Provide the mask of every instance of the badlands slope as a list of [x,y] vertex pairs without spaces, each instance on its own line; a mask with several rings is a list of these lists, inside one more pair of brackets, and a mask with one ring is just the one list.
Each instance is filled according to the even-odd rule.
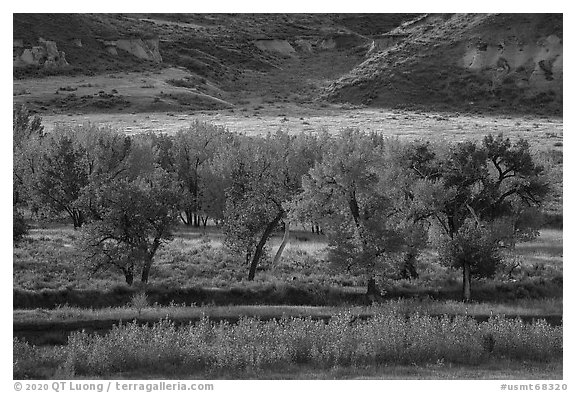
[[422,16],[377,38],[369,58],[346,75],[333,83],[324,96],[333,101],[361,103],[373,106],[420,105],[439,107],[458,107],[465,110],[503,109],[514,111],[562,114],[563,55],[562,32],[563,22],[561,14],[432,14]]

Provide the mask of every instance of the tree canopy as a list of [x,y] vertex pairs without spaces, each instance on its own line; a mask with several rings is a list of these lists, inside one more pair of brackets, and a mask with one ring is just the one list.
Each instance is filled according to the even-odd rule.
[[91,201],[100,218],[87,224],[84,231],[83,247],[87,260],[93,271],[104,269],[115,268],[123,273],[127,283],[131,285],[137,271],[141,271],[141,282],[147,283],[155,254],[164,243],[172,239],[172,232],[178,216],[177,208],[179,195],[169,174],[160,168],[145,177],[140,177],[134,180],[122,179],[107,183],[98,188]]
[[321,226],[328,239],[328,258],[336,269],[363,274],[368,294],[378,296],[377,277],[416,279],[419,255],[425,247],[436,247],[438,260],[447,266],[462,270],[463,298],[471,299],[471,277],[492,277],[517,242],[531,239],[538,235],[540,208],[552,188],[546,169],[538,164],[526,139],[512,141],[502,135],[488,135],[480,142],[470,140],[458,143],[419,141],[406,142],[354,129],[346,129],[337,134],[322,133],[294,135],[281,131],[261,137],[234,134],[221,127],[198,121],[174,134],[145,133],[129,136],[112,129],[88,124],[73,127],[57,126],[49,133],[44,132],[40,119],[32,116],[24,107],[14,110],[14,238],[19,239],[26,230],[26,223],[18,209],[23,206],[70,217],[75,228],[82,228],[83,246],[91,270],[114,269],[124,274],[127,283],[132,284],[136,274],[141,274],[141,282],[147,282],[156,251],[170,239],[179,219],[186,225],[205,226],[209,218],[224,231],[226,245],[247,267],[247,280],[253,280],[266,254],[269,239],[280,227],[285,229],[284,240],[274,260],[279,258],[286,243],[291,221]]

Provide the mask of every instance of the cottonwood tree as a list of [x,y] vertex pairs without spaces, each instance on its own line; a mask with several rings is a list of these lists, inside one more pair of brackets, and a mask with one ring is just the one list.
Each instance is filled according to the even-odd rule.
[[75,130],[75,135],[83,149],[85,153],[82,163],[88,178],[88,184],[81,190],[81,194],[76,204],[84,215],[84,220],[95,219],[100,219],[97,209],[93,205],[91,198],[94,192],[102,185],[119,179],[130,178],[131,166],[130,157],[133,153],[133,142],[131,137],[111,128],[99,127],[87,125]]
[[29,228],[21,212],[15,207],[13,207],[13,242],[16,243],[20,241],[28,232]]
[[266,243],[287,213],[287,206],[294,196],[301,190],[301,175],[307,171],[306,162],[301,156],[302,150],[296,148],[296,138],[282,131],[264,138],[243,138],[228,154],[228,167],[232,169],[229,174],[230,184],[226,192],[226,205],[224,217],[224,232],[226,236],[226,244],[232,249],[242,254],[249,265],[248,280],[253,280],[259,263],[264,253]]
[[[397,277],[407,279],[414,279],[418,277],[417,264],[418,256],[427,244],[428,238],[428,231],[430,226],[427,220],[430,216],[432,211],[428,199],[424,205],[418,195],[427,188],[425,183],[412,174],[408,167],[405,154],[407,144],[390,138],[385,140],[381,139],[379,143],[382,148],[381,157],[377,164],[376,169],[379,181],[375,191],[377,195],[388,199],[392,205],[387,218],[401,236],[403,240],[403,246],[397,261]],[[375,136],[371,136],[373,140],[378,141]]]
[[181,217],[184,224],[197,227],[202,223],[206,225],[208,218],[208,213],[214,210],[209,204],[213,200],[215,188],[211,182],[219,180],[211,169],[211,163],[215,155],[232,136],[223,128],[206,122],[196,121],[187,128],[179,131],[175,134],[170,151],[173,164],[173,170],[176,174],[182,193],[181,209],[184,213]]
[[19,148],[33,137],[41,137],[44,133],[44,128],[41,123],[42,121],[40,117],[35,115],[32,115],[25,105],[16,105],[13,110],[13,149]]
[[470,300],[470,277],[493,277],[498,267],[502,264],[505,257],[505,245],[513,239],[514,232],[509,220],[490,221],[479,225],[477,221],[469,218],[464,221],[452,238],[445,238],[439,244],[438,248],[440,260],[449,266],[463,269],[467,273],[463,276],[469,282],[464,281],[463,291],[464,300]]
[[152,132],[141,134],[144,138],[150,140],[153,147],[153,156],[156,166],[161,168],[167,172],[171,173],[174,172],[175,161],[172,152],[175,140],[174,136],[169,134]]
[[52,213],[66,212],[72,220],[74,227],[79,229],[86,220],[86,213],[91,211],[83,210],[79,205],[80,198],[92,188],[123,175],[128,169],[128,158],[131,147],[130,139],[114,130],[87,125],[76,127],[58,127],[41,138],[33,138],[20,148],[17,154],[18,168],[16,175],[22,183],[33,204]]
[[359,270],[366,278],[368,297],[380,295],[375,278],[382,261],[404,249],[406,243],[402,224],[403,220],[399,214],[392,194],[381,192],[380,172],[386,168],[382,161],[384,139],[355,130],[347,129],[336,138],[324,144],[324,151],[321,159],[303,180],[303,193],[299,196],[298,208],[320,223],[329,237],[329,256],[335,264],[348,270]]
[[13,240],[18,242],[27,232],[28,228],[23,215],[20,210],[21,207],[28,206],[32,211],[37,210],[26,188],[24,181],[32,169],[36,168],[36,155],[32,153],[35,149],[31,149],[29,145],[37,145],[42,137],[44,128],[41,123],[41,118],[37,116],[33,116],[24,105],[19,105],[14,107],[13,114]]
[[[321,159],[323,143],[329,139],[329,134],[324,131],[319,134],[305,133],[301,133],[293,137],[288,137],[287,134],[280,133],[279,135],[284,142],[287,154],[284,158],[285,162],[284,167],[289,168],[292,173],[292,177],[296,180],[296,184],[292,189],[299,193],[302,191],[302,177],[308,173],[311,168]],[[280,262],[283,252],[290,239],[290,229],[292,221],[305,223],[312,222],[312,231],[316,230],[319,235],[321,229],[316,221],[312,220],[302,219],[301,212],[296,205],[297,195],[292,195],[290,199],[284,203],[286,213],[282,220],[282,226],[284,233],[281,244],[277,250],[272,263],[275,266]]]
[[126,178],[134,180],[140,177],[145,177],[152,173],[157,169],[163,167],[160,163],[161,148],[157,144],[157,137],[151,132],[147,133],[137,134],[130,137],[131,141],[131,146],[130,153],[127,159],[127,167]]
[[495,268],[502,259],[502,248],[513,247],[516,241],[529,239],[537,234],[536,221],[526,219],[526,213],[537,211],[549,189],[543,168],[535,164],[527,141],[520,139],[514,144],[501,134],[495,137],[491,135],[485,137],[482,143],[464,142],[444,148],[434,148],[428,143],[414,144],[407,155],[411,172],[427,184],[419,194],[420,204],[429,208],[429,215],[438,226],[440,234],[438,244],[442,260],[451,266],[463,269],[463,300],[471,300],[471,276],[489,277],[494,274]]
[[86,256],[86,262],[92,271],[115,269],[123,273],[127,284],[132,285],[135,275],[140,272],[142,282],[147,284],[154,257],[161,246],[172,238],[172,231],[177,221],[179,196],[172,177],[162,169],[157,169],[146,176],[131,180],[125,178],[102,184],[95,192],[92,202],[100,218],[85,225],[81,242],[81,247]]
[[87,152],[86,148],[80,144],[72,129],[66,128],[56,128],[39,143],[34,145],[29,145],[30,155],[36,155],[40,158],[35,160],[34,167],[30,166],[27,176],[23,179],[27,189],[36,200],[39,205],[53,213],[66,212],[72,220],[74,228],[80,228],[84,221],[84,215],[76,203],[85,187],[89,184],[89,177],[85,160]]
[[218,226],[220,226],[224,218],[224,214],[226,206],[226,190],[229,185],[228,179],[220,172],[217,165],[214,165],[214,162],[210,162],[203,172],[203,178],[205,183],[202,189],[202,213],[205,215],[202,221],[205,227],[209,217]]

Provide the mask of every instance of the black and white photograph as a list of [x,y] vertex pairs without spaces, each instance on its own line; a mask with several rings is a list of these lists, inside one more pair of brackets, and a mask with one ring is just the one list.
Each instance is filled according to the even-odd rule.
[[219,380],[425,380],[429,381],[496,380],[487,391],[528,390],[568,390],[563,331],[563,13],[338,13],[333,11],[286,13],[256,12],[139,13],[135,3],[130,13],[13,13],[12,176],[12,365],[10,390],[125,391],[120,383],[99,385],[99,381],[156,380],[155,391],[218,390]]

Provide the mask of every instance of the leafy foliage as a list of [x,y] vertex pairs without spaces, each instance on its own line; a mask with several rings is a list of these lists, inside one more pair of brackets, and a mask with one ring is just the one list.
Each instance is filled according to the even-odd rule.
[[32,116],[28,109],[23,105],[16,105],[13,110],[13,148],[16,149],[21,148],[29,139],[36,137],[41,137],[44,132],[44,128],[41,124],[41,118],[38,116]]
[[265,251],[265,245],[272,232],[286,215],[288,205],[300,190],[302,176],[309,168],[305,165],[311,161],[300,158],[308,152],[299,145],[297,139],[285,133],[279,132],[264,138],[249,138],[241,139],[238,145],[229,152],[228,161],[230,184],[226,191],[226,208],[224,216],[224,232],[226,236],[226,243],[231,249],[245,256],[246,262],[250,261],[249,280],[253,279],[260,259]]
[[138,178],[134,181],[120,180],[105,184],[98,188],[91,202],[100,218],[88,224],[85,229],[82,245],[92,270],[115,268],[124,273],[127,284],[132,284],[135,272],[139,268],[142,273],[142,282],[147,282],[154,255],[163,243],[172,238],[172,229],[177,218],[177,205],[179,198],[170,176],[160,168],[145,178]]
[[223,202],[218,196],[224,194],[224,185],[222,179],[214,169],[213,160],[218,152],[226,149],[226,145],[234,138],[225,128],[200,121],[196,121],[187,128],[177,132],[173,138],[169,151],[172,171],[176,174],[181,191],[181,199],[180,208],[185,214],[181,218],[186,225],[200,226],[199,215],[213,216],[218,219],[222,218]]
[[325,143],[322,158],[303,180],[304,193],[299,197],[299,209],[321,223],[329,238],[329,257],[336,265],[347,269],[359,269],[366,274],[369,283],[379,268],[403,251],[409,251],[413,257],[426,238],[422,230],[417,236],[416,220],[411,219],[403,196],[397,194],[408,191],[400,189],[400,177],[391,152],[386,150],[396,143],[387,141],[374,134],[364,134],[357,130],[348,129],[344,131],[336,138]]
[[461,227],[452,239],[447,239],[439,245],[440,260],[449,265],[462,269],[465,263],[471,265],[471,273],[478,277],[493,277],[499,264],[501,264],[504,256],[500,244],[500,239],[494,228],[478,227],[475,222],[469,220]]
[[141,271],[142,281],[147,282],[155,252],[169,239],[178,217],[186,224],[198,226],[210,219],[223,228],[226,246],[249,265],[248,279],[252,281],[266,253],[269,239],[276,229],[289,226],[291,220],[320,227],[329,238],[328,258],[340,271],[364,274],[369,290],[376,276],[412,279],[417,277],[420,254],[427,244],[435,245],[444,265],[463,269],[464,297],[470,298],[470,277],[492,277],[516,243],[532,239],[538,235],[540,207],[551,189],[545,168],[537,163],[525,139],[513,143],[502,135],[488,135],[481,143],[435,144],[423,141],[408,143],[350,129],[332,137],[329,133],[293,135],[281,131],[262,137],[235,135],[220,127],[198,121],[172,135],[141,134],[129,137],[114,130],[87,125],[72,127],[57,126],[51,133],[45,135],[39,118],[31,116],[25,108],[15,108],[14,116],[14,240],[19,239],[26,230],[18,208],[27,205],[34,215],[41,209],[56,215],[66,212],[76,228],[86,225],[84,244],[92,270],[113,268],[124,273],[127,282],[132,283],[136,272]]
[[[151,326],[139,326],[135,323],[117,326],[104,336],[78,332],[72,334],[59,359],[60,364],[68,363],[75,375],[100,376],[136,370],[155,372],[194,370],[209,372],[224,370],[243,373],[253,371],[282,368],[297,364],[325,368],[340,366],[365,366],[379,364],[426,364],[444,362],[459,364],[482,364],[494,358],[543,361],[560,359],[562,355],[562,328],[549,326],[544,320],[529,325],[518,319],[514,320],[498,317],[479,323],[469,316],[443,317],[415,314],[407,316],[393,311],[379,311],[369,320],[357,320],[350,311],[343,311],[331,317],[328,323],[310,318],[283,318],[279,320],[262,321],[252,318],[242,318],[236,325],[223,322],[216,324],[205,318],[193,325],[178,328],[173,322],[163,320]],[[14,340],[14,363],[20,366],[14,369],[23,373],[38,349]]]
[[17,171],[16,175],[21,181],[31,199],[31,204],[42,207],[52,213],[66,212],[72,220],[75,227],[80,227],[86,220],[86,212],[80,208],[78,202],[83,195],[89,193],[90,189],[123,175],[128,171],[127,160],[131,147],[131,139],[110,129],[85,125],[77,127],[56,127],[52,132],[41,138],[33,138],[23,147],[15,159]]
[[29,230],[29,228],[22,214],[15,208],[13,208],[13,241],[16,242],[20,241],[23,237],[23,236],[27,234]]
[[516,241],[529,239],[537,234],[538,220],[533,218],[549,189],[543,168],[535,164],[527,142],[521,139],[514,145],[500,134],[496,137],[488,135],[480,146],[472,142],[460,143],[448,149],[433,151],[430,144],[420,143],[409,151],[409,166],[420,180],[428,182],[428,189],[419,195],[424,198],[420,203],[430,208],[430,213],[441,232],[439,245],[443,260],[456,267],[464,269],[463,291],[465,300],[470,298],[470,275],[481,277],[492,276],[501,260],[502,248],[515,246]]

